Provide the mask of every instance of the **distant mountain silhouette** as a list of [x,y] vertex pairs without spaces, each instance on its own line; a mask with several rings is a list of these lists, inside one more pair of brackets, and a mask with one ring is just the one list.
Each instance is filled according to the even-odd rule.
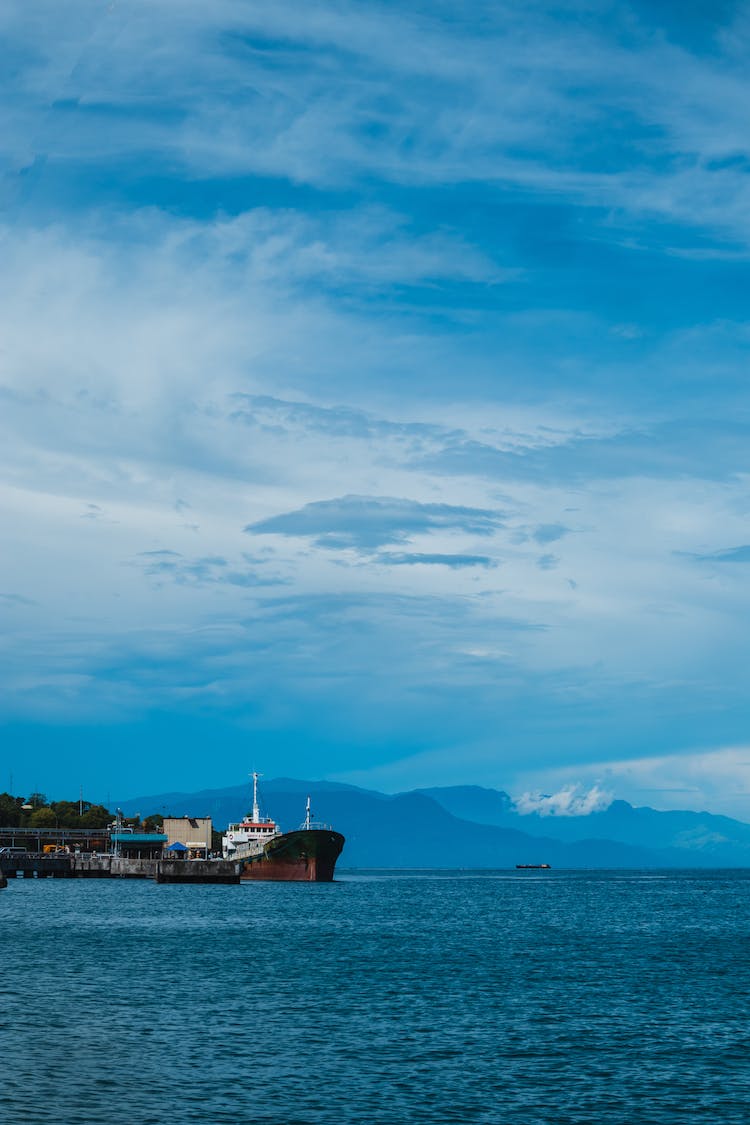
[[[449,787],[415,791],[390,796],[340,783],[279,778],[262,783],[262,808],[287,830],[297,827],[303,819],[306,797],[311,794],[314,818],[332,824],[347,837],[340,867],[450,868],[508,868],[520,863],[549,863],[555,867],[690,867],[750,865],[750,825],[712,814],[637,809],[620,800],[608,809],[585,817],[519,815],[507,793],[479,787]],[[211,817],[219,830],[247,812],[251,799],[249,784],[233,787],[189,793],[169,793],[126,800],[119,805],[127,815],[157,813]]]
[[594,836],[623,844],[654,849],[672,848],[685,853],[685,864],[709,862],[713,865],[750,866],[750,825],[726,816],[694,811],[660,811],[647,807],[635,807],[622,800],[615,800],[607,809],[584,816],[521,814],[516,811],[511,798],[505,792],[473,786],[431,788],[417,791],[429,796],[454,815],[489,825],[520,830],[532,836],[552,836],[564,842],[581,842]]

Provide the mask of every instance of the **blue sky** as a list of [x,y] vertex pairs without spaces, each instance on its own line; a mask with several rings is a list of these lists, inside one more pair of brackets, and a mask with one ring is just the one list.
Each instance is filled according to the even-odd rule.
[[92,799],[236,783],[254,766],[269,775],[326,776],[385,790],[471,781],[520,793],[599,790],[658,807],[706,807],[750,818],[748,579],[750,575],[748,353],[750,6],[744,3],[278,3],[133,0],[9,3],[2,8],[0,451],[3,549],[0,555],[3,787],[68,796],[82,786]]

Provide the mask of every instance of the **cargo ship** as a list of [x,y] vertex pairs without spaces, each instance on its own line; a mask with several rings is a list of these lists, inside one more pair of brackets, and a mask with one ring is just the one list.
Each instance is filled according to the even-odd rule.
[[305,819],[297,830],[284,833],[276,822],[261,814],[258,799],[258,772],[253,772],[253,810],[237,823],[230,823],[222,840],[223,857],[240,862],[240,880],[264,880],[329,882],[333,880],[335,865],[346,839],[330,826],[313,820],[308,795]]
[[538,864],[516,864],[516,870],[550,870],[552,866],[548,863],[540,863]]

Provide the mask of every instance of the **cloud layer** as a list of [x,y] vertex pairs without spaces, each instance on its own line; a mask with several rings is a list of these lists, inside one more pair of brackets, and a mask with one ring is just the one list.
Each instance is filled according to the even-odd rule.
[[[0,717],[11,745],[41,764],[28,786],[64,784],[57,744],[93,784],[110,785],[93,731],[121,740],[136,771],[174,788],[158,752],[180,734],[183,769],[198,783],[236,781],[251,754],[266,771],[339,775],[394,788],[469,780],[524,792],[528,806],[557,815],[629,784],[622,770],[602,782],[601,763],[660,760],[673,788],[689,790],[690,756],[741,744],[746,731],[748,510],[747,293],[748,276],[747,13],[741,4],[674,13],[638,5],[387,4],[114,4],[20,4],[4,5],[0,145],[6,218],[0,233],[0,514],[5,532],[0,567]],[[220,776],[205,777],[205,743],[217,744]],[[734,802],[731,769],[710,800]]]

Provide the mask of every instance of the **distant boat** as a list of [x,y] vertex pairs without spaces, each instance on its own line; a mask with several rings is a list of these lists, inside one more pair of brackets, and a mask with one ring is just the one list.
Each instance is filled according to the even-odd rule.
[[547,863],[543,863],[539,864],[516,864],[516,869],[523,870],[534,869],[538,869],[547,870],[551,869],[551,865]]

